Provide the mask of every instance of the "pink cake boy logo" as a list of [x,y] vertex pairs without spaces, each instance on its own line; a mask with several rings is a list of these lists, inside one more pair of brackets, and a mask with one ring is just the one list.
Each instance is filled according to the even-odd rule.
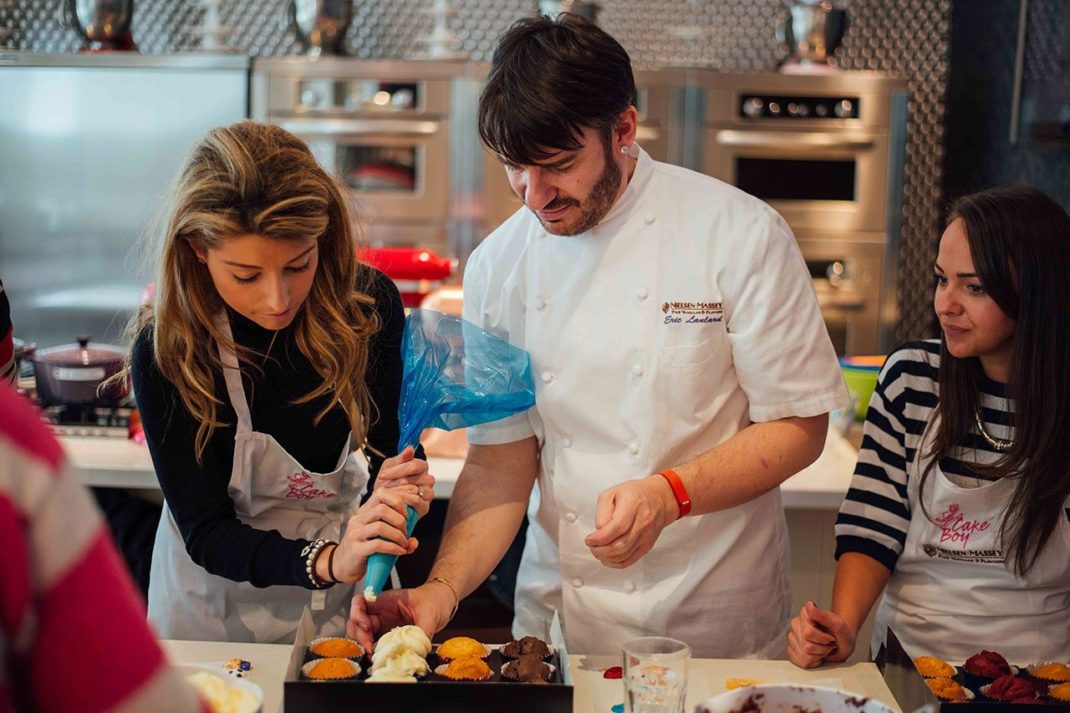
[[991,523],[987,520],[970,520],[964,516],[958,504],[949,504],[948,510],[936,518],[936,524],[941,527],[940,543],[961,543],[961,548],[965,549],[970,538],[975,533],[987,531]]
[[288,476],[288,489],[285,495],[286,498],[309,500],[321,498],[332,498],[337,496],[333,492],[315,487],[313,480],[307,472],[297,472]]

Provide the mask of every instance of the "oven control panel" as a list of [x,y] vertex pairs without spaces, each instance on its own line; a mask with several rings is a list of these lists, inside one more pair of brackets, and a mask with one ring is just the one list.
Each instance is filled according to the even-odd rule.
[[858,119],[860,99],[856,96],[846,97],[842,96],[830,97],[775,95],[739,94],[738,117],[749,120],[766,119]]

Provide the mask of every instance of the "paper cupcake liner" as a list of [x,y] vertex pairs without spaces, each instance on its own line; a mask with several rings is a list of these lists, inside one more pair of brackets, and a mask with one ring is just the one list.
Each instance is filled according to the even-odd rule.
[[1060,704],[1070,704],[1070,683],[1060,683],[1049,687],[1047,691],[1046,700]]
[[[500,672],[504,680],[509,682],[528,683],[534,683],[527,681],[522,681],[518,678],[511,678],[506,675],[505,670],[506,668],[518,659],[508,659],[501,667]],[[544,664],[549,667],[549,674],[545,682],[549,683],[554,678],[557,668],[554,664],[546,663],[544,660]]]
[[1047,685],[1057,685],[1063,683],[1070,683],[1070,677],[1063,679],[1054,679],[1038,675],[1035,671],[1040,668],[1045,666],[1062,664],[1062,662],[1040,662],[1027,666],[1026,671],[1030,677]]
[[913,661],[916,669],[921,676],[926,679],[933,678],[950,678],[954,676],[956,672],[955,667],[935,657],[929,657],[929,659],[942,664],[947,667],[949,672],[934,674],[929,674],[922,671],[918,664],[918,660],[925,657],[919,657]]
[[[321,637],[311,641],[308,647],[308,651],[311,657],[316,659],[331,658],[346,658],[352,660],[357,660],[363,657],[365,652],[362,646],[355,641],[344,637]],[[322,654],[316,652],[315,647],[320,644],[334,641],[345,642],[351,644],[357,648],[360,652],[354,655],[345,656]]]
[[433,672],[443,679],[450,681],[484,681],[488,680],[493,676],[493,672],[488,673],[484,678],[455,678],[445,674],[448,664],[443,663],[434,668]]
[[[361,674],[361,665],[350,659],[342,658],[320,658],[305,663],[301,669],[304,678],[310,681],[319,682],[346,681],[354,679]],[[344,662],[352,667],[353,671],[352,675],[334,678],[313,678],[310,674],[312,668],[324,661],[333,661],[331,660]]]

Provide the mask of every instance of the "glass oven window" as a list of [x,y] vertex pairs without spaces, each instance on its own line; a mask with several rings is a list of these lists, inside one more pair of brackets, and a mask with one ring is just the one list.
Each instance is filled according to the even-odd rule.
[[807,160],[737,157],[735,161],[736,186],[748,193],[764,200],[809,200],[854,201],[856,197],[855,187],[856,163],[852,160]]
[[336,164],[340,173],[347,185],[360,192],[398,194],[413,194],[417,193],[420,152],[418,146],[383,146],[367,144],[369,145],[343,145],[337,147]]

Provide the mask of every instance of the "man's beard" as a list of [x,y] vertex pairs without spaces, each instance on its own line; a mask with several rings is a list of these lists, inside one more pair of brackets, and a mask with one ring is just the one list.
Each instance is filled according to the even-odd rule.
[[585,201],[581,202],[573,198],[558,198],[543,208],[546,210],[554,210],[569,205],[577,205],[580,209],[580,215],[576,222],[569,226],[553,227],[537,217],[548,233],[560,236],[574,236],[587,232],[601,221],[611,208],[620,186],[622,171],[607,148],[605,159],[606,165]]

